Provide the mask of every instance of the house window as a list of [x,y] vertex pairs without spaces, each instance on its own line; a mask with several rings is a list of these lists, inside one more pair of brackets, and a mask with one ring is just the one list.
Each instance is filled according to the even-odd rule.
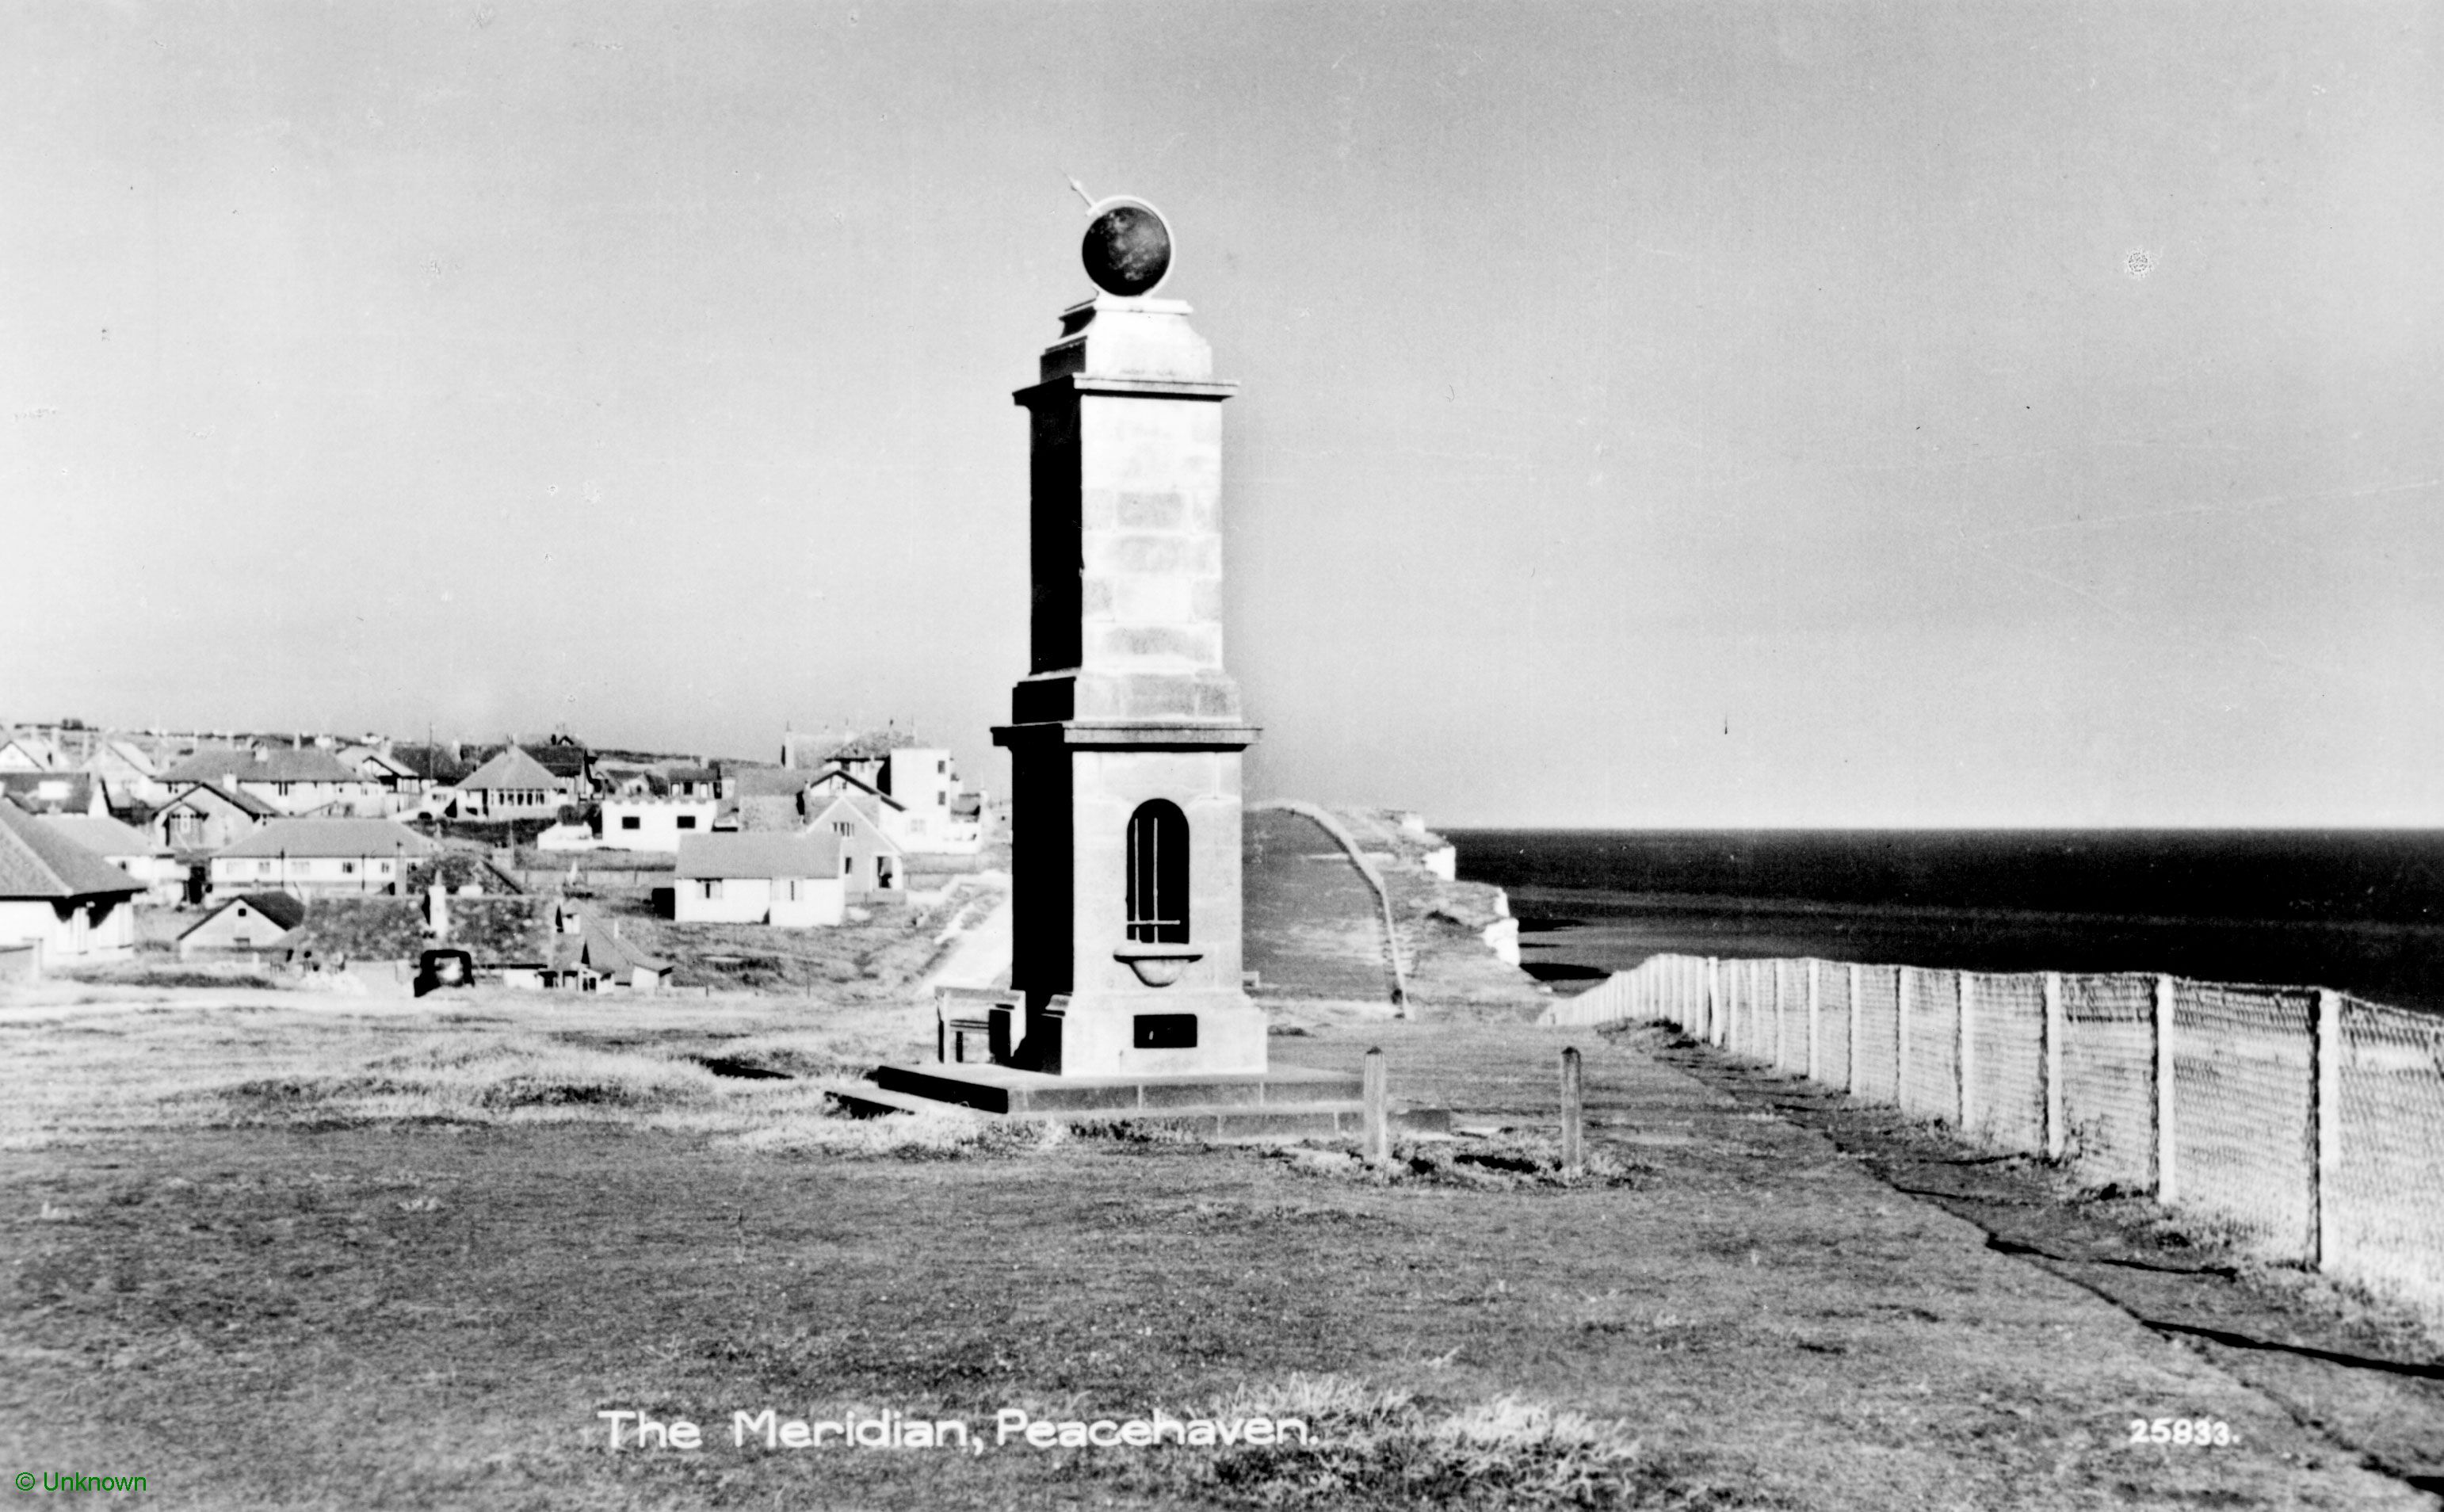
[[849,836],[853,834],[854,826],[850,821],[834,821],[832,826],[834,833],[841,836]]
[[258,876],[267,877],[272,875],[273,867],[271,861],[266,860],[257,863],[257,872]]
[[937,760],[936,766],[937,774],[947,774],[947,759]]
[[340,871],[342,876],[355,876],[357,869],[357,862],[344,860],[340,863]]
[[690,814],[676,815],[676,827],[681,830],[693,830],[696,828],[696,816]]
[[848,877],[853,876],[854,857],[844,856],[842,859],[842,876]]
[[633,815],[622,815],[620,821],[620,828],[624,831],[636,831],[640,829],[641,825],[640,816]]
[[718,878],[705,878],[698,881],[699,895],[702,899],[711,900],[720,897],[720,886]]
[[1130,818],[1127,839],[1127,938],[1133,943],[1185,943],[1189,938],[1188,892],[1188,824],[1182,810],[1169,801],[1157,799],[1140,805]]

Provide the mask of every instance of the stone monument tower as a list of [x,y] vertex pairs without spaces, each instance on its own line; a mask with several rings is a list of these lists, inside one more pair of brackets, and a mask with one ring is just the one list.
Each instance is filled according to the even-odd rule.
[[1171,264],[1170,230],[1150,205],[1123,198],[1098,204],[1083,256],[1099,293],[1063,312],[1062,335],[1041,356],[1039,381],[1014,394],[1032,420],[1030,669],[1013,691],[1011,723],[992,734],[1011,753],[1014,945],[1010,987],[1024,1002],[991,1049],[1001,1063],[1065,1077],[1146,1077],[1265,1072],[1266,1020],[1243,993],[1241,971],[1241,754],[1259,733],[1244,722],[1237,687],[1223,669],[1220,409],[1236,385],[1214,379],[1210,346],[1189,324],[1187,304],[1152,297]]

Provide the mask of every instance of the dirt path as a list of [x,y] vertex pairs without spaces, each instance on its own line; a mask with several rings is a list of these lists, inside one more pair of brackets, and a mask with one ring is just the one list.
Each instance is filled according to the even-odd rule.
[[[2306,1426],[2319,1412],[2351,1411],[2342,1383],[2304,1410],[2290,1355],[2254,1363],[2204,1338],[2155,1333],[2082,1277],[1991,1244],[1987,1229],[1879,1177],[1879,1168],[1774,1108],[1774,1088],[1728,1090],[1655,1053],[1660,1037],[1610,1041],[1583,1030],[1378,1023],[1274,1042],[1282,1061],[1339,1065],[1361,1041],[1386,1049],[1397,1095],[1485,1120],[1548,1125],[1555,1117],[1558,1050],[1575,1042],[1586,1056],[1591,1137],[1653,1168],[1640,1189],[1583,1205],[1567,1219],[1612,1241],[1594,1258],[1554,1242],[1524,1248],[1516,1282],[1581,1314],[1574,1347],[1556,1350],[1524,1389],[1638,1419],[1657,1436],[1771,1466],[1774,1489],[1805,1507],[2343,1506],[2435,1508],[2437,1500],[2370,1467],[2362,1436]],[[2227,1421],[2237,1442],[2207,1449],[2129,1443],[2131,1423],[2162,1417]],[[2379,1433],[2397,1469],[2417,1470],[2412,1438],[2443,1418],[2404,1418],[2397,1407]]]

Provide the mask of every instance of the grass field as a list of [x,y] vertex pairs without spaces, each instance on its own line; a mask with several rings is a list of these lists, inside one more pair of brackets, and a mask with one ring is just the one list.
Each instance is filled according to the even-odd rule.
[[[2190,1352],[2170,1347],[2081,1288],[1988,1249],[1975,1228],[1867,1178],[1824,1140],[1713,1093],[1630,1041],[1583,1035],[1602,1181],[1379,1181],[1348,1160],[1141,1137],[1041,1134],[958,1117],[861,1124],[824,1114],[821,1082],[921,1039],[916,1009],[746,997],[606,1004],[481,996],[435,1006],[194,991],[143,1004],[0,1007],[0,1036],[19,1094],[1,1110],[0,1469],[145,1475],[154,1502],[194,1506],[1525,1506],[1829,1507],[2424,1506]],[[1318,1012],[1277,1060],[1342,1068],[1379,1042],[1401,1096],[1515,1129],[1506,1149],[1533,1152],[1546,1136],[1559,1033],[1503,1021],[1356,1022]],[[892,1411],[989,1427],[1004,1407],[1059,1419],[1265,1412],[1311,1418],[1319,1442],[1303,1448],[769,1449],[731,1445],[731,1412],[813,1419]],[[602,1411],[703,1424],[705,1447],[607,1453]],[[2128,1446],[2127,1420],[2173,1415],[2229,1421],[2236,1447]]]

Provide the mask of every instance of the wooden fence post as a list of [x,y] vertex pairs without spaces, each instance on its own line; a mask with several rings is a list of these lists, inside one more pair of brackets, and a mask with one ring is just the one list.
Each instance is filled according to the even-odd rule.
[[1369,1164],[1379,1166],[1387,1163],[1389,1156],[1387,1078],[1385,1059],[1380,1047],[1372,1047],[1365,1053],[1362,1062],[1362,1093],[1363,1106],[1361,1137],[1363,1157]]
[[1806,963],[1807,984],[1807,1035],[1805,1063],[1805,1076],[1812,1080],[1820,1080],[1821,1016],[1820,963],[1811,957]]
[[1726,1016],[1723,999],[1720,961],[1709,956],[1706,960],[1705,984],[1707,1003],[1707,1041],[1719,1047],[1726,1040]]
[[1856,1096],[1860,1060],[1861,999],[1861,968],[1853,962],[1847,966],[1848,1007],[1847,1065],[1845,1069],[1844,1090]]
[[1581,1054],[1575,1047],[1565,1047],[1561,1060],[1562,1104],[1561,1146],[1563,1173],[1565,1178],[1578,1175],[1583,1167],[1583,1065]]
[[2156,1198],[2161,1204],[2169,1206],[2177,1200],[2178,1190],[2176,1159],[2174,1034],[2175,1026],[2175,985],[2173,976],[2164,973],[2156,978],[2154,1011],[2154,1071],[2156,1085]]
[[2065,1100],[2064,1067],[2066,1018],[2060,973],[2050,972],[2044,975],[2044,1034],[2042,1061],[2045,1097],[2045,1153],[2048,1159],[2061,1160],[2066,1152]]
[[1906,1114],[1909,1110],[1907,1098],[1910,1041],[1910,968],[1903,966],[1897,968],[1896,1088],[1894,1104]]
[[2318,1269],[2327,1268],[2337,1258],[2333,1195],[2341,1160],[2341,1077],[2343,1047],[2341,993],[2320,988],[2311,1037],[2312,1094],[2309,1106],[2307,1139],[2310,1222],[2308,1262]]
[[1956,1042],[1955,1046],[1956,1113],[1958,1126],[1965,1138],[1972,1134],[1974,1055],[1972,1020],[1975,1012],[1975,997],[1971,972],[1962,970],[1955,973],[1956,995],[1955,1013]]

